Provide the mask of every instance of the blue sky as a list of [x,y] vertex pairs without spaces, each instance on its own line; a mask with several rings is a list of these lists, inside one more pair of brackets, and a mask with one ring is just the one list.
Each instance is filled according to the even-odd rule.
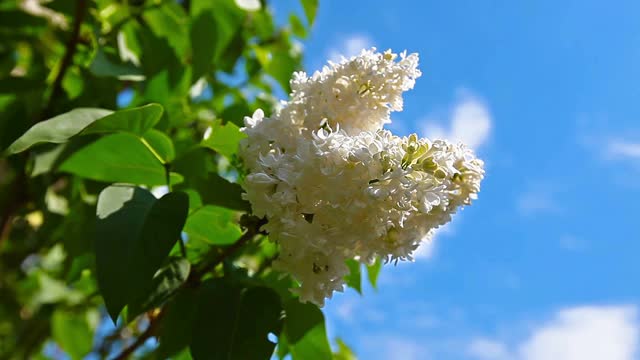
[[[351,290],[338,294],[325,307],[331,336],[340,336],[364,359],[512,359],[623,360],[640,358],[640,274],[638,225],[640,204],[640,1],[383,1],[352,1],[320,0],[319,12],[310,38],[304,42],[307,71],[318,69],[328,58],[353,53],[370,46],[420,53],[423,75],[405,98],[405,111],[395,114],[391,129],[401,136],[414,132],[426,137],[443,136],[471,143],[486,163],[487,174],[478,202],[460,213],[415,262],[384,267],[377,292],[367,286],[363,298]],[[280,16],[299,7],[294,0],[274,5]]]

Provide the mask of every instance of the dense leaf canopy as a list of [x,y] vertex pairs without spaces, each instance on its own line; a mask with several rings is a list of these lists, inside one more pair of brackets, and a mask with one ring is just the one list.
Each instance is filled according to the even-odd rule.
[[[202,0],[85,0],[40,2],[16,0],[0,3],[0,188],[0,359],[59,358],[62,353],[72,359],[91,358],[262,359],[292,355],[293,359],[353,359],[353,354],[339,339],[333,354],[321,310],[313,304],[301,304],[289,290],[293,281],[270,268],[278,249],[259,229],[264,220],[252,216],[239,184],[243,176],[236,153],[244,117],[259,108],[270,114],[278,98],[289,92],[291,72],[301,68],[302,56],[296,42],[302,41],[313,23],[318,4],[316,0],[302,0],[299,14],[292,13],[287,23],[277,23],[266,1]],[[353,261],[347,285],[361,291],[361,266]],[[374,285],[381,266],[379,262],[367,269],[368,278]]]

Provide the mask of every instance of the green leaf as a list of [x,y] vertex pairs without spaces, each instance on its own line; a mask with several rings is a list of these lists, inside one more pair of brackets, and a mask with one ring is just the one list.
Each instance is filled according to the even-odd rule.
[[290,81],[292,74],[297,68],[299,64],[299,58],[295,57],[291,52],[288,44],[279,44],[278,46],[272,47],[271,56],[270,60],[265,68],[266,72],[277,81],[285,92],[289,93],[291,92]]
[[366,266],[368,279],[373,288],[377,288],[377,280],[382,267],[382,261],[378,258],[373,264],[369,265]]
[[193,338],[190,348],[194,360],[207,359],[215,360],[220,359],[269,359],[276,345],[267,339],[269,332],[279,336],[282,326],[282,320],[281,316],[282,308],[279,296],[269,288],[263,287],[241,288],[235,287],[220,281],[210,281],[201,286],[198,312],[194,326]]
[[183,258],[172,258],[167,265],[162,268],[154,275],[150,288],[145,291],[142,297],[136,299],[131,302],[128,307],[128,318],[133,319],[145,312],[161,305],[185,283],[188,277],[191,268],[189,261]]
[[357,360],[357,358],[353,352],[344,341],[337,337],[336,341],[338,346],[338,349],[336,353],[334,353],[334,360]]
[[97,121],[82,131],[81,135],[93,134],[95,133],[126,132],[138,135],[142,135],[155,126],[161,119],[163,112],[163,107],[158,104],[151,103],[146,105],[134,108],[126,109],[115,112]]
[[232,123],[240,127],[244,126],[244,117],[249,116],[252,112],[249,106],[244,99],[240,97],[237,102],[231,105],[225,107],[220,116],[225,123]]
[[190,214],[187,220],[184,230],[188,235],[190,240],[193,239],[201,241],[214,245],[228,245],[233,243],[241,236],[242,232],[236,223],[235,218],[236,216],[234,212],[225,208],[214,206],[204,206]]
[[323,359],[332,360],[332,351],[327,337],[323,314],[316,305],[308,303],[302,304],[297,299],[293,299],[285,303],[285,311],[286,315],[285,319],[284,332],[287,338],[289,350],[294,360],[312,359],[325,360]]
[[171,139],[161,131],[154,129],[150,129],[143,135],[143,139],[149,144],[158,157],[162,159],[164,163],[168,163],[174,160],[175,156],[175,151],[173,143]]
[[179,187],[181,190],[186,189],[192,189],[198,192],[204,204],[215,205],[241,211],[249,211],[251,207],[249,203],[241,198],[243,191],[241,186],[235,183],[231,183],[213,172],[215,169],[215,165],[212,160],[213,157],[208,149],[198,147],[180,156],[173,164],[173,169],[181,174],[185,175],[186,182]]
[[226,34],[220,34],[221,39],[218,39],[218,30],[216,25],[216,21],[211,12],[203,12],[192,23],[190,31],[190,36],[192,51],[192,63],[193,69],[191,82],[193,83],[203,75],[211,71],[215,55],[223,49],[223,43],[224,39],[222,37]]
[[242,199],[241,195],[244,191],[240,185],[228,181],[214,173],[209,173],[209,175],[205,180],[199,180],[196,188],[197,188],[201,196],[203,203],[225,207],[231,209],[242,211],[250,211],[250,203]]
[[177,192],[169,193],[157,200],[149,191],[135,187],[123,185],[113,185],[103,190],[98,197],[96,228],[96,265],[98,284],[109,314],[114,322],[124,306],[143,296],[145,290],[151,287],[153,276],[160,267],[179,237],[187,217],[188,207],[188,198],[186,194]]
[[357,261],[352,259],[348,259],[346,263],[350,270],[350,274],[345,277],[346,285],[354,289],[360,294],[362,294],[361,283],[361,264]]
[[188,50],[187,35],[187,17],[182,7],[177,3],[165,2],[161,7],[145,11],[143,14],[143,18],[155,34],[161,38],[165,38],[175,51],[179,58],[183,59]]
[[109,110],[94,108],[79,108],[34,125],[24,134],[9,146],[8,151],[11,154],[19,153],[38,143],[46,142],[53,143],[65,143],[72,137],[79,134],[83,135],[90,134],[123,131],[141,135],[156,124],[160,120],[163,110],[159,104],[149,104],[144,106],[115,112]]
[[178,292],[174,298],[166,305],[166,313],[162,320],[162,324],[159,339],[159,347],[157,351],[159,358],[168,358],[186,348],[191,342],[193,325],[197,314],[198,296],[198,289],[192,288],[184,288]]
[[303,38],[307,37],[307,31],[305,27],[301,21],[295,14],[291,13],[289,17],[289,22],[291,26],[292,33],[296,36]]
[[202,145],[210,148],[230,159],[237,153],[238,147],[241,140],[247,136],[240,131],[239,127],[233,123],[229,122],[223,125],[221,121],[219,121],[214,122],[208,130],[204,140],[202,141]]
[[83,311],[79,312],[69,311],[59,309],[53,312],[51,320],[51,330],[54,341],[73,359],[81,359],[86,355],[91,352],[93,340],[93,331],[89,323],[87,313]]
[[112,113],[112,111],[103,109],[91,108],[79,108],[39,123],[33,126],[24,134],[16,140],[9,146],[8,151],[11,154],[19,153],[38,143],[44,142],[57,143],[63,143],[67,141],[72,137],[97,120],[106,116]]
[[191,5],[192,16],[194,20],[190,30],[191,46],[193,54],[193,73],[192,82],[213,69],[213,64],[217,65],[217,69],[221,69],[228,72],[232,70],[233,65],[242,52],[244,45],[244,38],[241,31],[241,26],[246,15],[243,11],[239,9],[233,1],[227,0],[217,0],[213,1],[207,0],[194,0]]
[[301,0],[302,5],[309,24],[310,26],[313,25],[317,12],[318,4],[318,0]]
[[93,74],[99,77],[115,77],[121,80],[137,81],[141,81],[145,79],[141,69],[130,63],[121,63],[114,59],[110,59],[104,51],[99,47],[89,69]]
[[61,144],[55,146],[48,150],[40,153],[34,156],[34,161],[32,170],[30,176],[33,177],[46,173],[50,172],[53,168],[56,162],[65,149],[66,144]]
[[[125,133],[108,135],[74,153],[60,165],[59,170],[67,172],[87,178],[99,181],[112,182],[121,182],[150,185],[166,185],[165,168],[160,161],[137,136]],[[177,174],[172,174],[171,182],[179,182],[182,178]]]

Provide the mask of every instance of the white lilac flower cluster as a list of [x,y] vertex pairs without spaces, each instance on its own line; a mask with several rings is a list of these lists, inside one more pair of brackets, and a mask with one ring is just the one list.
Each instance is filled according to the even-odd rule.
[[399,137],[383,129],[383,125],[390,122],[390,112],[403,110],[402,92],[412,88],[419,75],[417,54],[395,54],[390,51],[379,53],[374,48],[337,64],[331,63],[309,77],[303,72],[296,73],[291,81],[292,91],[290,100],[270,117],[265,117],[261,109],[246,119],[243,131],[247,136],[240,145],[240,155],[248,172],[243,185],[255,215],[269,219],[264,227],[271,239],[279,244],[280,254],[273,267],[291,274],[299,283],[298,291],[301,301],[309,301],[320,305],[336,291],[342,291],[349,270],[345,263],[349,258],[369,264],[379,257],[386,261],[409,260],[421,241],[430,241],[434,230],[449,221],[458,208],[476,198],[483,175],[483,162],[462,144],[452,144],[442,140],[419,139],[415,134],[408,137]]

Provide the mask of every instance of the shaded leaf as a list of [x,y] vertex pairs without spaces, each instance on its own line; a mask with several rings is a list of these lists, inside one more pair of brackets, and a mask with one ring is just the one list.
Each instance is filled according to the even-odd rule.
[[9,76],[4,78],[0,82],[0,94],[15,94],[27,92],[37,89],[42,86],[44,80],[40,79],[34,79],[23,77],[13,77]]
[[194,326],[192,342],[190,348],[192,357],[197,360],[204,359],[262,359],[268,359],[272,354],[276,344],[267,339],[269,332],[279,336],[282,326],[281,313],[282,309],[278,295],[271,289],[264,287],[240,288],[232,286],[221,281],[210,281],[202,285],[199,298],[198,312]]
[[181,189],[191,189],[198,192],[203,203],[206,204],[219,206],[241,211],[246,211],[250,210],[250,205],[247,201],[242,199],[241,195],[243,191],[241,186],[226,180],[213,171],[215,171],[215,164],[213,164],[212,157],[209,150],[204,148],[195,148],[180,157],[173,163],[173,167],[176,171],[185,176],[186,182],[179,187]]
[[98,49],[89,69],[93,74],[99,77],[115,77],[121,80],[138,81],[144,80],[144,76],[141,69],[130,63],[121,63],[114,59],[110,59],[100,47]]
[[32,170],[30,176],[33,177],[46,173],[50,172],[53,168],[57,160],[63,152],[65,148],[66,144],[61,144],[55,146],[48,150],[40,153],[34,156],[34,161]]
[[193,325],[196,317],[198,301],[198,289],[190,288],[184,288],[167,304],[165,315],[162,320],[162,325],[159,337],[159,347],[157,351],[160,358],[167,358],[179,352],[189,346],[191,342]]
[[183,258],[173,258],[167,265],[162,268],[154,275],[150,288],[143,292],[143,296],[136,299],[131,302],[128,307],[128,318],[133,319],[142,313],[161,305],[183,285],[187,279],[191,268],[189,261]]
[[209,173],[206,179],[198,181],[197,188],[201,196],[203,203],[225,207],[231,209],[242,211],[249,211],[251,207],[249,201],[243,200],[241,195],[244,191],[240,185],[230,182],[214,173]]
[[203,75],[211,71],[213,63],[214,57],[223,47],[224,38],[225,34],[220,34],[220,39],[218,39],[218,30],[216,25],[216,21],[211,12],[203,12],[194,20],[191,26],[190,33],[192,52],[192,59],[193,69],[191,82],[193,83]]
[[188,209],[188,197],[183,193],[170,193],[157,200],[149,191],[135,187],[123,185],[113,185],[103,190],[99,196],[97,209],[96,232],[96,262],[98,283],[108,311],[114,322],[124,306],[143,296],[144,290],[150,288],[153,276],[162,264],[177,240],[186,220]]

